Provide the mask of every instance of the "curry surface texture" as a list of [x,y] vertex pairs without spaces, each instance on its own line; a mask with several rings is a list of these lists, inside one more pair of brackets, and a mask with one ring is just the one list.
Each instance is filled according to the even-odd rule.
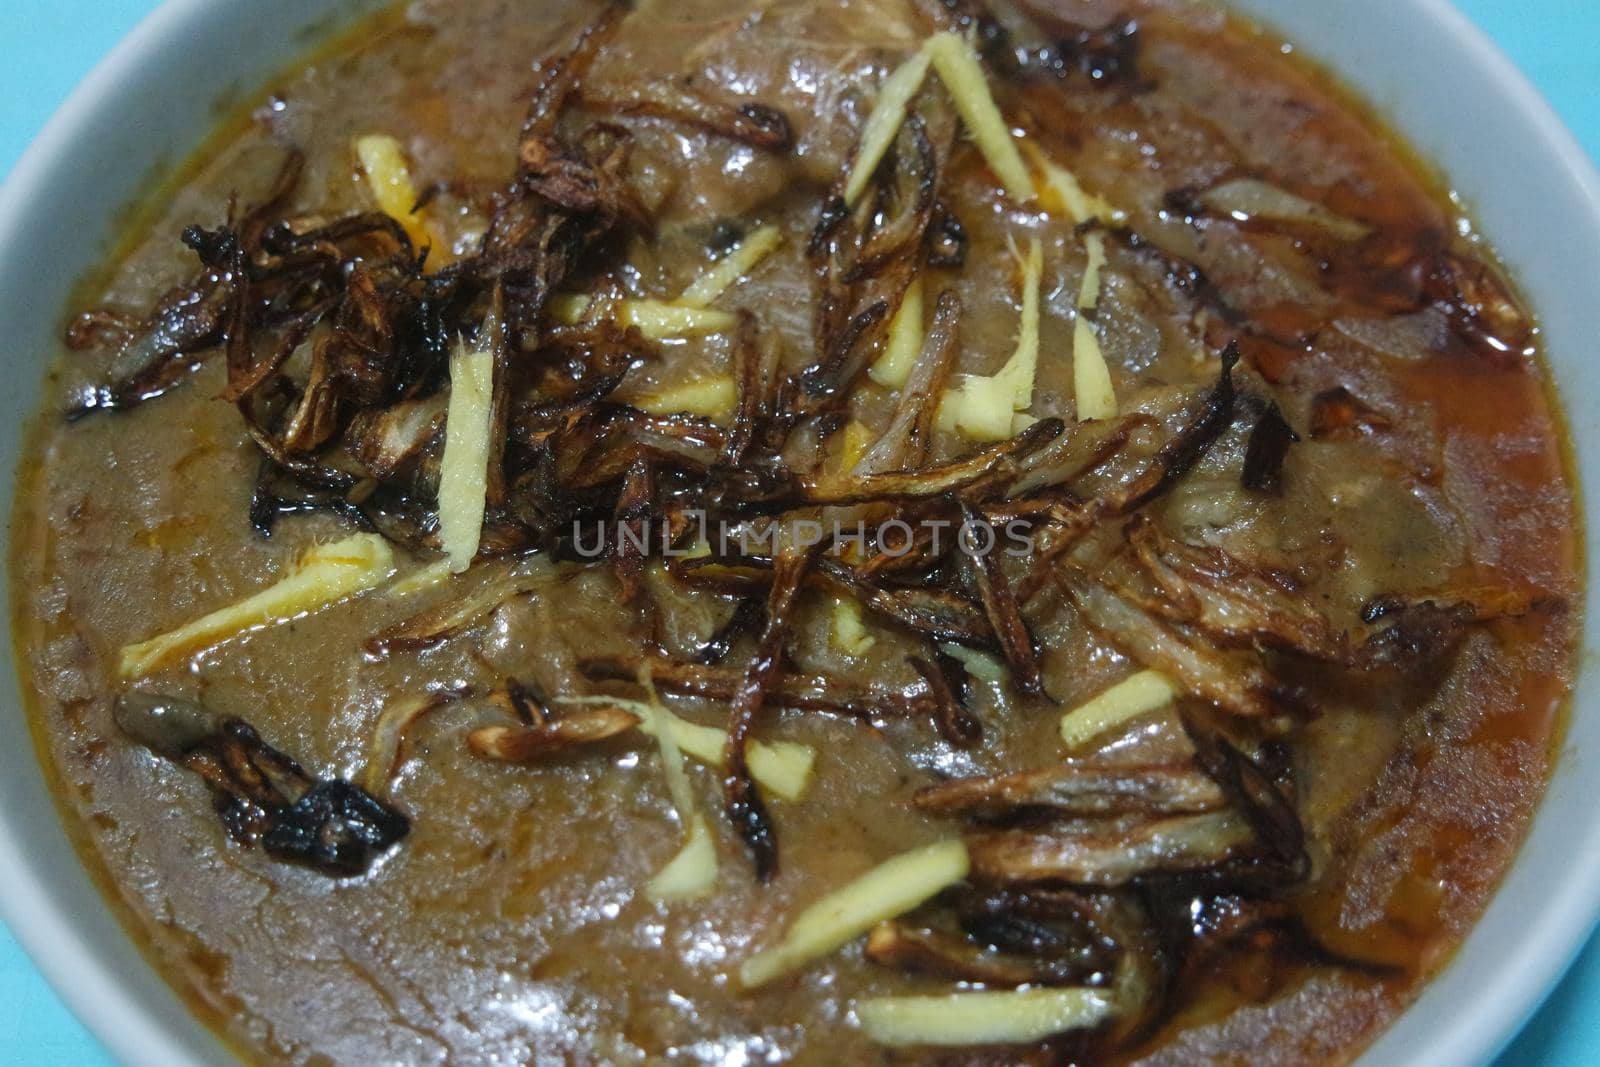
[[[985,52],[994,99],[1021,139],[1119,212],[1097,225],[1008,199],[971,138],[949,134],[938,212],[965,227],[961,264],[922,267],[929,316],[942,288],[961,298],[956,372],[994,374],[1017,347],[1020,257],[1042,246],[1041,344],[1031,415],[1074,420],[1073,334],[1090,235],[1107,253],[1094,323],[1126,425],[1106,469],[1085,471],[1056,502],[1070,511],[1129,482],[1217,385],[1224,344],[1242,353],[1231,421],[1136,515],[1099,516],[1075,559],[1024,604],[1045,695],[1026,697],[1012,676],[966,678],[982,742],[961,746],[922,717],[819,715],[769,699],[754,736],[811,745],[817,767],[803,800],[767,799],[783,862],[761,885],[704,766],[688,768],[721,862],[709,895],[660,904],[643,891],[681,844],[656,742],[636,731],[521,764],[482,758],[463,739],[504,711],[483,698],[512,679],[549,697],[640,690],[594,679],[592,660],[689,659],[737,598],[680,588],[654,563],[639,572],[522,552],[518,593],[430,647],[371,651],[370,637],[480,585],[483,567],[402,597],[381,588],[158,664],[136,685],[242,719],[316,778],[361,778],[383,710],[430,692],[455,695],[409,728],[394,778],[373,788],[410,819],[410,834],[359,877],[334,879],[230,839],[202,777],[128,739],[113,722],[121,649],[247,596],[287,573],[302,550],[355,532],[335,510],[281,516],[265,538],[249,519],[262,456],[233,402],[220,346],[158,397],[70,420],[60,414],[113,372],[112,326],[54,362],[16,513],[12,608],[37,737],[87,861],[159,968],[247,1060],[302,1063],[1344,1062],[1358,1053],[1450,955],[1510,860],[1544,786],[1572,669],[1576,513],[1536,336],[1452,201],[1375,122],[1288,48],[1206,5],[1169,0],[1074,0],[1032,11],[1044,48],[1031,56],[1016,8],[999,12],[1013,43]],[[784,243],[715,305],[748,314],[789,375],[817,362],[818,272],[806,241],[846,172],[881,80],[968,5],[888,0],[639,0],[603,38],[567,119],[610,123],[646,227],[615,237],[566,274],[563,290],[672,299],[739,235],[773,224]],[[396,137],[427,206],[434,264],[470,256],[518,163],[518,132],[537,85],[599,7],[576,0],[422,0],[370,24],[283,81],[164,198],[85,305],[139,318],[196,269],[183,227],[221,225],[264,197],[292,144],[306,165],[280,217],[325,220],[375,208],[352,142],[371,133]],[[1037,811],[1000,812],[1009,831],[915,802],[936,783],[1060,764],[1060,716],[1142,667],[1164,667],[1171,633],[1202,643],[1271,707],[1254,719],[1210,689],[1115,729],[1074,754],[1129,769],[1186,764],[1197,718],[1229,734],[1299,819],[1305,868],[1288,881],[1221,886],[1150,864],[1129,878],[1029,880],[992,847],[1039,824]],[[1008,936],[964,926],[977,956],[1022,956],[1017,915],[1065,894],[1079,913],[1119,915],[1097,964],[1071,981],[1121,991],[1130,972],[1159,984],[1102,1026],[1015,1048],[887,1047],[862,1032],[856,1008],[867,997],[951,992],[959,965],[935,973],[868,958],[859,939],[757,990],[741,990],[737,971],[805,906],[891,856],[966,832],[981,871],[906,921],[950,934],[951,915],[1007,908]],[[780,669],[907,701],[928,685],[907,656],[932,654],[926,635],[868,612],[869,648],[841,652],[830,589],[806,585],[792,613]],[[1098,581],[1190,550],[1254,570],[1217,588],[1252,591],[1267,573],[1291,607],[1191,598],[1147,639],[1096,616]],[[793,421],[789,465],[831,464],[848,422],[869,442],[889,425],[897,393],[862,373],[824,419]],[[615,389],[618,404],[730,369],[735,341],[726,333],[663,341]],[[681,97],[781,111],[793,135],[784,148],[733,138],[658,103]],[[1298,436],[1267,485],[1240,484],[1252,438],[1274,403]],[[662,689],[678,715],[723,728],[730,703]],[[1275,639],[1286,613],[1329,628],[1323,656]],[[1259,215],[1207,193],[1245,178]],[[939,430],[932,460],[988,448]],[[1381,629],[1433,600],[1439,624]],[[744,636],[721,663],[737,675],[755,652]],[[438,555],[396,545],[402,571]],[[1299,204],[1261,209],[1262,187]]]

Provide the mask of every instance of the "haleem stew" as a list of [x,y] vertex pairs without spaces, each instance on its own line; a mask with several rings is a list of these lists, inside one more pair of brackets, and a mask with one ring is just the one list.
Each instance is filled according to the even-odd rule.
[[12,604],[37,737],[88,862],[160,970],[245,1059],[265,1063],[1296,1063],[1349,1061],[1446,961],[1507,865],[1543,788],[1573,667],[1576,510],[1533,319],[1447,192],[1367,113],[1280,40],[1209,5],[1179,0],[638,0],[419,0],[363,24],[282,80],[169,187],[67,321],[16,506]]

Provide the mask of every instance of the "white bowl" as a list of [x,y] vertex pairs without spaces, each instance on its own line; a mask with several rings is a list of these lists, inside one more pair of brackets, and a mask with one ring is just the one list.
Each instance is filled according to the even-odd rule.
[[[1531,299],[1545,327],[1549,362],[1565,399],[1580,481],[1592,483],[1600,466],[1600,424],[1579,401],[1594,392],[1600,367],[1590,350],[1600,330],[1600,176],[1525,78],[1445,0],[1236,0],[1238,7],[1281,30],[1374,102],[1427,157],[1441,165]],[[16,377],[0,399],[0,500],[11,500],[22,431],[38,400],[44,359],[56,350],[70,287],[111,247],[123,214],[160,167],[181,161],[215,125],[217,101],[264,84],[303,53],[331,15],[354,16],[374,0],[169,0],[113,52],[75,92],[22,159],[0,193],[0,328]],[[1586,863],[1600,852],[1600,807],[1586,788],[1600,757],[1600,695],[1578,692],[1564,753],[1516,863],[1455,959],[1366,1054],[1361,1063],[1451,1067],[1489,1062],[1552,987],[1600,917],[1600,872]],[[66,838],[21,713],[0,714],[0,912],[46,976],[88,1026],[123,1063],[164,1067],[227,1061],[230,1055],[147,964],[106,906]],[[0,654],[0,692],[17,692],[8,628]],[[1584,604],[1583,658],[1597,645],[1593,593]],[[1596,522],[1585,530],[1585,555],[1595,559]]]

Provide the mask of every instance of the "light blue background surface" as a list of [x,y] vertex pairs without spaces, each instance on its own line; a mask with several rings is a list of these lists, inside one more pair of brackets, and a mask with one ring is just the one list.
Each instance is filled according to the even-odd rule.
[[[6,58],[0,65],[0,173],[8,172],[29,141],[76,83],[155,4],[153,0],[0,0],[0,37]],[[1459,6],[1489,32],[1540,86],[1594,158],[1600,158],[1600,0],[1458,0]],[[58,1000],[4,928],[0,926],[0,1062],[37,1067],[111,1067],[109,1057]],[[1600,1063],[1600,941],[1593,941],[1549,1002],[1507,1052],[1498,1067],[1527,1067]],[[1428,52],[1419,41],[1419,58]]]

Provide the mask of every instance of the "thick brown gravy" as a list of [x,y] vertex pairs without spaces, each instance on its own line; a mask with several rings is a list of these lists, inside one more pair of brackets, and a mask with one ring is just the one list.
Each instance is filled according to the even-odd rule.
[[[1372,119],[1277,41],[1196,2],[1040,3],[1043,40],[1136,19],[1136,67],[1113,35],[1086,35],[1052,73],[990,73],[996,102],[1026,140],[1127,214],[1111,228],[1095,323],[1129,433],[1128,461],[1074,482],[1075,501],[1116,493],[1186,423],[1219,379],[1218,350],[1237,340],[1239,392],[1275,402],[1295,432],[1276,493],[1240,485],[1255,420],[1240,406],[1213,443],[1142,512],[1160,543],[1221,552],[1282,576],[1291,599],[1359,644],[1389,624],[1377,601],[1481,603],[1492,589],[1524,598],[1430,643],[1434,632],[1399,634],[1399,665],[1285,653],[1256,635],[1227,649],[1227,664],[1272,672],[1272,728],[1193,696],[1100,736],[1086,752],[1125,766],[1193,760],[1182,717],[1220,722],[1274,774],[1304,829],[1307,871],[1289,883],[1241,890],[1152,869],[1115,886],[1070,886],[1115,916],[1166,991],[1148,1012],[1021,1049],[887,1049],[861,1033],[855,1007],[866,997],[951,991],[952,979],[871,961],[859,940],[753,992],[738,988],[740,962],[777,941],[797,911],[894,854],[986,826],[918,809],[913,796],[936,783],[1060,763],[1060,716],[1151,662],[1147,648],[1054,587],[1025,607],[1046,696],[1020,695],[1014,679],[969,679],[981,744],[953,745],[923,718],[810,714],[770,700],[755,736],[812,746],[815,778],[803,800],[768,802],[782,857],[775,879],[759,884],[705,767],[688,771],[721,856],[713,893],[661,905],[641,892],[681,844],[655,742],[636,731],[520,766],[479,758],[463,738],[488,720],[483,696],[513,678],[551,696],[640,690],[586,678],[583,663],[660,645],[679,661],[729,613],[726,597],[668,589],[653,619],[625,599],[615,568],[526,556],[530,589],[431,648],[373,655],[368,638],[483,583],[479,569],[406,597],[377,590],[166,662],[137,685],[239,717],[318,778],[361,776],[382,710],[429,691],[471,692],[416,721],[383,796],[410,819],[410,834],[359,878],[336,880],[230,840],[198,776],[128,740],[112,721],[120,649],[247,596],[287,573],[300,550],[353,532],[337,513],[283,516],[266,539],[249,522],[261,455],[232,403],[220,349],[161,397],[67,422],[59,412],[107,376],[118,346],[105,340],[55,361],[14,519],[13,610],[36,734],[86,858],[158,967],[246,1059],[303,1063],[1344,1062],[1355,1055],[1444,962],[1505,870],[1543,788],[1572,667],[1576,511],[1535,335],[1455,207]],[[815,362],[817,279],[805,242],[850,160],[879,83],[958,5],[866,0],[641,0],[602,45],[576,105],[630,131],[629,177],[655,227],[614,248],[612,281],[634,297],[671,298],[702,272],[723,231],[777,225],[785,243],[716,305],[751,314],[793,375]],[[514,160],[527,100],[597,5],[577,0],[420,0],[363,28],[281,83],[165,197],[88,304],[140,316],[195,268],[178,232],[260,198],[292,143],[307,163],[282,217],[333,217],[373,208],[351,141],[376,132],[399,139],[419,189],[446,183],[427,211],[449,259],[470,256]],[[928,306],[945,286],[960,293],[959,372],[994,374],[1017,346],[1017,249],[1042,244],[1041,346],[1031,415],[1074,421],[1074,320],[1086,263],[1083,233],[1058,213],[1008,202],[975,146],[954,146],[939,198],[967,232],[963,265],[926,268]],[[873,646],[852,656],[831,637],[832,597],[808,588],[798,602],[783,668],[888,698],[923,692],[924,636],[869,614]],[[794,147],[770,151],[667,117],[608,107],[645,85],[763,104],[788,116]],[[1208,209],[1203,194],[1239,177],[1265,183],[1361,225],[1358,238]],[[728,335],[668,342],[616,392],[633,400],[731,365]],[[881,434],[897,394],[860,374],[838,418]],[[729,700],[669,697],[675,712],[723,727]],[[910,917],[939,928],[959,906],[947,895]],[[979,446],[941,431],[934,456],[961,457]],[[1129,559],[1119,535],[1095,565],[1112,574]],[[565,289],[598,292],[602,271],[582,268]],[[723,663],[742,672],[754,649],[745,637]],[[396,549],[406,572],[437,555]],[[1120,970],[1080,977],[1112,988]]]

